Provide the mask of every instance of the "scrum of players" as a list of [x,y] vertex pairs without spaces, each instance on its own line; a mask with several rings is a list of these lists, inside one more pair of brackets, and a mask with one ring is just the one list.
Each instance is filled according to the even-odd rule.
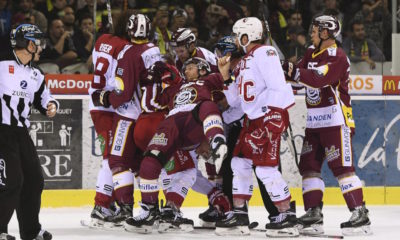
[[[270,220],[265,227],[267,237],[296,237],[302,234],[320,235],[324,233],[323,227],[322,200],[324,184],[320,174],[322,162],[327,159],[329,167],[337,178],[352,216],[340,226],[344,235],[367,235],[372,234],[360,180],[355,173],[351,156],[342,147],[343,136],[351,140],[354,128],[347,85],[349,63],[345,54],[335,43],[335,38],[340,32],[340,25],[334,17],[322,16],[313,20],[312,45],[299,63],[281,62],[274,47],[265,45],[263,22],[254,17],[240,19],[233,25],[233,35],[222,38],[215,46],[214,53],[206,49],[196,46],[196,38],[190,29],[180,28],[172,36],[171,43],[174,59],[161,56],[159,48],[148,40],[151,26],[149,18],[142,14],[122,14],[112,34],[104,34],[97,40],[93,51],[94,77],[91,89],[90,113],[103,150],[103,163],[98,175],[94,208],[91,214],[90,227],[107,229],[122,228],[129,232],[150,233],[154,230],[160,232],[192,232],[195,224],[192,219],[184,218],[180,209],[190,189],[207,196],[209,208],[199,215],[201,226],[214,227],[216,235],[250,235],[248,203],[252,195],[253,185],[252,172],[256,175]],[[288,109],[295,104],[292,88],[306,88],[307,119],[306,134],[299,167],[302,176],[303,194],[306,214],[297,217],[288,186],[279,169],[281,136],[290,125]],[[140,212],[133,216],[133,195],[135,178],[141,194]],[[314,117],[333,108],[338,109],[334,119],[316,123]],[[337,155],[322,152],[329,144],[339,150]],[[198,167],[198,161],[205,161],[207,177],[203,176]],[[159,190],[164,192],[165,202],[159,205]],[[321,139],[319,134],[331,137]]]

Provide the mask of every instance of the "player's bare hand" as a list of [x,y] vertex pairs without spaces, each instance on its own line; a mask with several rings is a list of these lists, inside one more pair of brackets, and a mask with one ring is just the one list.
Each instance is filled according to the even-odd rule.
[[223,57],[218,59],[218,66],[219,70],[222,75],[224,79],[225,80],[229,78],[230,76],[229,72],[230,68],[230,56],[225,56]]
[[56,104],[52,102],[50,102],[47,104],[47,108],[46,115],[51,118],[52,116],[53,118],[56,114],[57,110]]

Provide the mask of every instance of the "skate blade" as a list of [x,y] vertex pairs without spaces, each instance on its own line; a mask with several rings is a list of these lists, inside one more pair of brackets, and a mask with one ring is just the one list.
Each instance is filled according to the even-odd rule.
[[123,226],[125,230],[126,231],[135,233],[146,234],[152,233],[153,227],[154,226],[149,226],[143,225],[140,227],[133,226],[128,224],[125,222],[123,225]]
[[249,226],[235,226],[237,227],[226,228],[216,227],[215,232],[216,235],[223,236],[228,236],[226,235],[235,236],[241,236],[250,235],[250,231],[248,227]]
[[304,226],[298,227],[298,225],[295,226],[298,228],[300,234],[309,235],[313,235],[311,236],[324,234],[324,232],[323,225],[319,224],[313,224],[307,227],[302,227]]
[[194,231],[194,226],[190,224],[182,224],[178,226],[175,226],[169,223],[160,223],[158,227],[158,232],[161,233],[186,233]]
[[201,219],[199,220],[200,226],[207,228],[215,228],[215,223],[217,222],[210,222],[204,221]]
[[362,226],[353,228],[342,228],[342,234],[345,236],[368,236],[373,234],[372,229],[371,231],[370,225],[366,225]]
[[295,227],[290,227],[292,228],[274,229],[266,229],[266,235],[267,237],[276,238],[293,237],[299,237],[300,234],[299,233],[298,229]]

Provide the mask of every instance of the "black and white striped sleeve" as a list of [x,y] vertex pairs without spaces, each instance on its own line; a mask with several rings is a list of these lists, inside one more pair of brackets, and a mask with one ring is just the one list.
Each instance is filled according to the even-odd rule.
[[47,107],[48,103],[52,102],[56,104],[57,110],[59,109],[59,102],[53,98],[53,97],[50,92],[45,83],[44,76],[43,77],[41,83],[37,91],[35,92],[33,104],[35,108],[41,112],[42,114],[46,115]]

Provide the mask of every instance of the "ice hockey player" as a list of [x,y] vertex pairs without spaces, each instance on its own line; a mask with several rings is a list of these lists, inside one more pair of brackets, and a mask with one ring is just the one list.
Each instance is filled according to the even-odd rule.
[[322,202],[324,187],[324,183],[321,177],[321,169],[324,159],[337,179],[348,208],[353,213],[348,222],[343,222],[340,226],[344,235],[367,235],[372,234],[368,212],[363,201],[362,183],[354,170],[351,139],[354,133],[355,124],[353,118],[348,85],[349,81],[350,63],[343,49],[339,48],[335,42],[336,37],[340,35],[341,28],[339,22],[335,17],[324,15],[315,18],[312,23],[312,31],[311,35],[312,45],[298,64],[294,65],[286,61],[283,65],[287,80],[293,81],[296,86],[302,85],[306,87],[307,122],[299,167],[302,178],[303,197],[305,206],[306,214],[299,218],[302,224],[301,232],[312,234],[323,234],[323,225]]
[[[112,138],[112,126],[115,109],[111,106],[107,108],[103,106],[94,106],[92,99],[90,99],[89,107],[90,113],[101,147],[103,159],[101,167],[97,177],[95,201],[95,206],[91,213],[91,218],[90,227],[113,227],[114,223],[106,224],[113,216],[115,212],[109,207],[112,203],[113,185],[112,173],[110,169],[108,161],[110,149],[109,144]],[[117,59],[119,54],[129,42],[129,37],[126,30],[126,25],[130,16],[128,13],[122,13],[115,26],[113,34],[104,34],[97,39],[92,53],[94,69],[94,75],[89,93],[90,95],[97,90],[112,91],[115,87],[115,72],[117,65]]]
[[192,31],[188,28],[180,28],[174,32],[171,38],[170,44],[176,56],[175,60],[175,64],[178,70],[182,72],[183,64],[190,58],[196,57],[201,58],[205,60],[210,64],[211,72],[218,72],[217,60],[214,54],[208,50],[204,48],[195,46],[197,42],[196,37]]
[[41,196],[44,185],[44,181],[39,158],[34,144],[28,132],[30,125],[29,117],[32,105],[42,114],[48,117],[54,117],[60,104],[53,98],[46,86],[44,74],[35,66],[35,62],[39,61],[40,55],[45,45],[44,35],[36,25],[26,24],[21,24],[11,31],[11,48],[8,54],[0,59],[0,107],[0,143],[0,240],[15,240],[15,237],[8,234],[8,224],[15,210],[19,225],[20,239],[51,240],[53,236],[41,227],[39,220],[39,215],[41,204]]
[[112,172],[115,197],[121,211],[113,220],[115,222],[121,222],[132,216],[133,206],[133,196],[134,176],[131,170],[135,171],[139,166],[140,157],[135,155],[137,151],[133,138],[133,131],[135,122],[141,111],[140,100],[141,98],[138,86],[139,82],[147,77],[147,70],[155,62],[161,60],[160,50],[148,40],[151,26],[149,18],[142,14],[134,14],[130,16],[127,25],[127,29],[131,44],[128,45],[119,53],[117,66],[115,70],[115,83],[116,87],[113,91],[103,90],[96,90],[92,95],[93,104],[96,106],[102,106],[107,108],[111,106],[116,109],[113,120],[113,141],[111,145],[109,160],[109,165]]
[[[233,150],[236,144],[237,139],[242,128],[242,124],[241,122],[244,116],[243,110],[242,110],[240,105],[236,106],[228,106],[228,108],[222,112],[223,120],[225,124],[225,133],[227,137],[228,155],[224,162],[220,172],[223,180],[223,191],[230,199],[232,202],[232,179],[233,177],[231,169],[231,162]],[[232,71],[243,55],[236,46],[234,37],[230,36],[225,36],[218,41],[214,48],[214,54],[219,58],[226,56],[230,56],[230,68]],[[279,215],[279,212],[273,203],[260,179],[256,177],[258,182],[259,188],[264,205],[269,214],[269,218],[270,220]],[[235,84],[230,84],[226,83],[225,85],[227,85],[224,90],[225,96],[233,93],[232,97],[236,97]],[[227,104],[225,99],[224,105]]]
[[[128,219],[125,225],[125,229],[129,231],[145,233],[151,232],[155,221],[159,217],[158,197],[159,187],[157,182],[161,169],[177,149],[185,149],[190,150],[196,148],[203,140],[205,136],[210,143],[212,152],[218,171],[227,151],[220,112],[217,105],[212,100],[212,90],[222,90],[223,86],[223,80],[221,74],[217,73],[212,74],[208,74],[210,71],[209,66],[204,59],[196,58],[187,61],[187,65],[185,71],[187,76],[192,75],[197,77],[190,77],[194,81],[183,82],[165,89],[158,100],[160,104],[168,106],[170,110],[166,119],[161,122],[156,132],[146,150],[145,155],[140,168],[140,187],[142,198],[141,211],[138,216]],[[172,208],[176,212],[174,216],[179,216],[179,210]]]
[[[279,154],[281,134],[287,128],[289,121],[288,108],[294,105],[294,96],[290,85],[285,82],[284,74],[275,48],[263,45],[263,29],[261,21],[254,17],[249,17],[238,20],[233,27],[237,47],[242,50],[245,54],[234,70],[237,95],[230,98],[227,94],[228,105],[235,106],[239,104],[246,115],[240,135],[233,154],[231,165],[233,173],[233,211],[227,215],[227,219],[216,223],[216,234],[221,235],[233,234],[246,235],[250,234],[248,226],[249,222],[247,204],[252,195],[252,173],[254,165],[256,174],[266,188],[271,199],[279,211],[279,215],[273,218],[271,222],[266,225],[267,236],[278,237],[288,236],[295,237],[299,235],[297,228],[295,228],[296,220],[295,212],[290,207],[290,201],[291,197],[288,186],[278,169],[280,159]],[[229,78],[229,71],[220,71],[224,78]],[[230,65],[228,60],[225,65]]]

